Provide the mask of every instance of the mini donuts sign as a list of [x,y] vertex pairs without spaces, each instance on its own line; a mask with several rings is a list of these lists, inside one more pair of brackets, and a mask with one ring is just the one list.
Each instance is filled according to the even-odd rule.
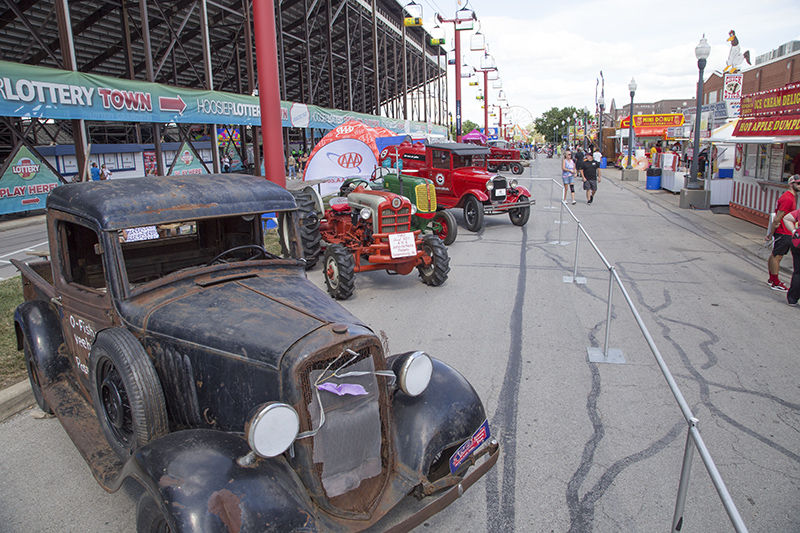
[[45,165],[25,146],[21,146],[19,150],[10,159],[11,163],[7,167],[0,180],[0,214],[7,214],[45,208],[46,195],[60,184],[58,177]]

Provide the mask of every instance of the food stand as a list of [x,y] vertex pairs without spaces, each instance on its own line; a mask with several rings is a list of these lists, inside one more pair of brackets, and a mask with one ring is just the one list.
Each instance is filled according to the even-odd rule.
[[765,227],[780,195],[786,191],[788,178],[793,174],[800,172],[800,84],[795,83],[781,88],[751,94],[743,97],[741,107],[741,118],[735,123],[731,137],[734,143],[733,193],[729,212],[734,216],[747,220]]

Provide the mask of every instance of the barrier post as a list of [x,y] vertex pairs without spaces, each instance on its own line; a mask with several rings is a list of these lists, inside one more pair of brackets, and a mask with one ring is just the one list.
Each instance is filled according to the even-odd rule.
[[609,349],[608,346],[610,331],[614,273],[614,266],[609,266],[609,283],[607,312],[606,327],[604,345],[603,349],[592,347],[587,347],[587,351],[588,357],[591,362],[597,363],[626,364],[624,356],[621,350],[617,349]]
[[[682,467],[679,484],[679,489],[676,501],[673,521],[672,532],[676,533],[682,530],[683,514],[684,508],[693,458],[694,446],[692,442],[691,431],[687,431],[687,437]],[[694,427],[700,421],[695,418],[691,418],[689,422],[689,427]]]
[[552,241],[548,244],[564,246],[571,244],[561,240],[562,226],[568,222],[563,221],[563,214],[565,203],[562,199],[561,206],[559,220],[553,222],[559,224],[558,239],[557,241]]
[[552,205],[553,189],[553,185],[555,181],[556,180],[552,179],[550,181],[550,195],[549,206],[543,208],[546,209],[555,209]]
[[566,283],[587,284],[587,281],[585,277],[577,277],[578,259],[578,254],[580,239],[580,235],[582,227],[580,221],[581,220],[577,220],[577,230],[576,239],[575,256],[574,263],[573,272],[572,276],[563,276],[563,282]]

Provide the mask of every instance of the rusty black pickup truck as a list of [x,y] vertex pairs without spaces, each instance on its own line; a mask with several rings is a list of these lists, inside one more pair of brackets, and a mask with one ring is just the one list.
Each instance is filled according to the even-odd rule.
[[50,260],[15,264],[22,274],[25,299],[14,315],[19,350],[23,350],[31,385],[39,406],[58,418],[101,486],[115,492],[125,478],[133,478],[144,487],[137,509],[137,531],[214,532],[409,530],[452,502],[496,463],[500,449],[490,434],[484,406],[471,385],[453,368],[421,351],[388,355],[374,332],[306,279],[295,197],[286,190],[257,177],[227,174],[202,177],[159,177],[67,184],[53,190],[46,201]]

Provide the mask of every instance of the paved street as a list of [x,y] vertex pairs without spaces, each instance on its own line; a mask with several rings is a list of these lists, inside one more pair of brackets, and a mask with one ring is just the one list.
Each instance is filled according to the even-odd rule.
[[[597,364],[587,361],[587,348],[604,346],[609,273],[583,236],[579,241],[577,273],[587,284],[565,283],[563,277],[572,275],[576,249],[577,223],[558,224],[560,191],[548,181],[529,181],[537,202],[527,227],[513,227],[506,216],[488,217],[482,232],[468,233],[458,211],[459,237],[449,249],[452,271],[443,287],[426,287],[416,275],[388,276],[383,272],[357,274],[355,295],[343,305],[387,338],[391,353],[420,348],[454,366],[470,380],[486,404],[491,430],[502,446],[502,456],[495,469],[449,508],[427,521],[420,531],[645,532],[670,530],[687,431],[686,423],[619,289],[614,287],[609,346],[623,352],[625,365]],[[677,208],[677,197],[666,191],[645,191],[645,182],[619,182],[619,171],[609,169],[593,204],[588,206],[579,185],[574,212],[618,274],[699,423],[699,429],[749,531],[800,531],[800,365],[793,335],[800,311],[786,306],[785,295],[768,289],[762,229],[726,215]],[[134,511],[138,488],[132,483],[113,496],[103,493],[56,420],[35,420],[28,411],[0,424],[0,522],[4,531],[113,532],[135,531]],[[682,531],[705,532],[733,530],[699,456],[695,454]],[[540,159],[522,175],[549,179],[559,175],[559,159]],[[308,274],[313,283],[324,286],[319,265]]]

